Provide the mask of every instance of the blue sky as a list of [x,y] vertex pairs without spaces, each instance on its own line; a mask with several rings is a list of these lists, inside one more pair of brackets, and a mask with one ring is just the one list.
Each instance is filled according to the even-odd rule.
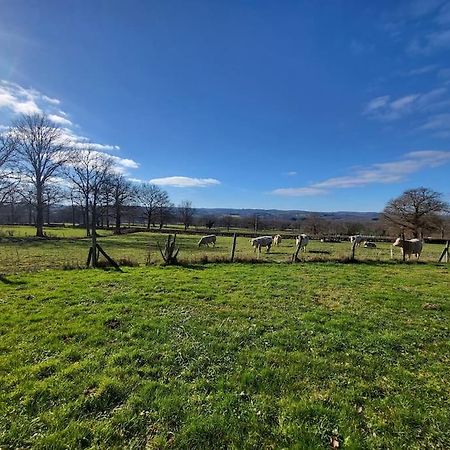
[[100,151],[111,153],[129,178],[155,182],[167,189],[176,203],[189,198],[196,207],[242,207],[317,210],[381,210],[386,202],[407,188],[423,185],[442,192],[450,201],[450,0],[382,1],[180,1],[63,1],[2,0],[0,6],[0,125],[5,125],[21,112],[44,111],[61,124],[74,142],[92,141]]

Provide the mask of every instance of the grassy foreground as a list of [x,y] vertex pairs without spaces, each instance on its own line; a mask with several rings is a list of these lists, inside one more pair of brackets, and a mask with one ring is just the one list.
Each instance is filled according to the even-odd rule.
[[51,271],[5,277],[0,280],[0,448],[177,448],[194,449],[329,448],[331,442],[343,448],[448,448],[450,441],[450,330],[449,272],[445,266],[421,265],[308,263],[293,265],[270,264],[129,268],[122,274],[99,271]]

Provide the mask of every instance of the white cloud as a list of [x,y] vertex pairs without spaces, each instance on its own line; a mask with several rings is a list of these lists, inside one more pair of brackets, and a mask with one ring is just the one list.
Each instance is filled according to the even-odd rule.
[[123,158],[122,158],[115,156],[108,155],[117,165],[124,168],[125,169],[135,169],[139,168],[139,163],[138,163],[131,159]]
[[319,195],[327,193],[329,189],[335,188],[340,189],[362,187],[371,184],[387,184],[399,182],[404,180],[410,175],[424,169],[437,167],[445,164],[450,163],[450,151],[424,150],[426,151],[416,151],[407,153],[398,161],[383,163],[378,163],[370,165],[366,168],[355,168],[353,174],[339,177],[333,177],[306,187],[294,188],[283,188],[274,190],[273,193],[278,195],[291,196]]
[[42,111],[37,104],[34,98],[34,91],[28,91],[14,84],[1,80],[0,83],[0,108],[7,108],[15,114],[29,114],[40,113]]
[[59,99],[49,97],[45,95],[42,95],[42,99],[48,103],[55,105],[59,105],[61,103]]
[[50,120],[59,125],[68,126],[70,126],[74,124],[68,119],[59,115],[55,114],[49,114],[48,116]]
[[286,172],[285,175],[290,176],[294,176],[298,175],[298,172],[294,171],[288,171],[290,172]]
[[220,181],[216,179],[210,178],[194,178],[182,176],[170,176],[172,177],[155,178],[150,180],[150,182],[156,185],[178,187],[182,188],[191,187],[206,187],[210,186],[219,185]]

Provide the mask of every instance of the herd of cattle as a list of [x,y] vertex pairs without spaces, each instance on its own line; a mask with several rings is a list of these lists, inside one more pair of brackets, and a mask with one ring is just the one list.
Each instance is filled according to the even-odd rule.
[[[396,247],[400,247],[402,252],[409,258],[413,255],[418,259],[422,251],[423,243],[418,239],[405,240],[398,238],[392,245]],[[282,236],[278,234],[274,236],[263,236],[250,239],[250,242],[255,251],[261,252],[262,248],[266,248],[268,253],[272,245],[279,246],[282,240]],[[350,240],[351,244],[359,247],[362,243],[365,248],[376,249],[376,244],[365,237],[361,235],[350,236]],[[306,234],[301,234],[295,237],[296,246],[305,251],[310,239]],[[215,246],[217,238],[216,235],[206,235],[201,238],[198,243],[199,247],[203,245],[209,246],[210,245]],[[320,240],[323,242],[328,242],[323,239]]]

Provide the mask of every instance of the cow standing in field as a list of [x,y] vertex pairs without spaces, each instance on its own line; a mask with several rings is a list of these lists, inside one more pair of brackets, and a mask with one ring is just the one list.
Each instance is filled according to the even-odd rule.
[[350,236],[350,241],[353,245],[354,241],[356,246],[360,246],[364,239],[363,236],[359,235],[354,235],[356,236]]
[[309,242],[309,237],[305,234],[300,234],[300,235],[296,237],[296,247],[299,245],[300,241],[301,237],[302,239],[302,246],[301,250],[305,251],[307,246]]
[[269,252],[273,241],[271,236],[264,236],[260,237],[257,237],[250,240],[251,244],[254,248],[255,253],[258,249],[258,253],[261,253],[261,248],[263,247],[267,247],[267,253]]
[[408,259],[410,259],[411,255],[415,255],[418,260],[419,258],[423,247],[423,243],[418,239],[403,240],[399,236],[393,244],[393,246],[400,247],[403,255],[408,256]]
[[279,246],[281,243],[282,239],[281,235],[278,234],[273,237],[273,243],[275,246]]
[[199,248],[201,245],[205,245],[209,247],[209,244],[212,244],[214,248],[215,247],[216,241],[216,235],[206,235],[208,236],[204,236],[199,240],[198,245]]

